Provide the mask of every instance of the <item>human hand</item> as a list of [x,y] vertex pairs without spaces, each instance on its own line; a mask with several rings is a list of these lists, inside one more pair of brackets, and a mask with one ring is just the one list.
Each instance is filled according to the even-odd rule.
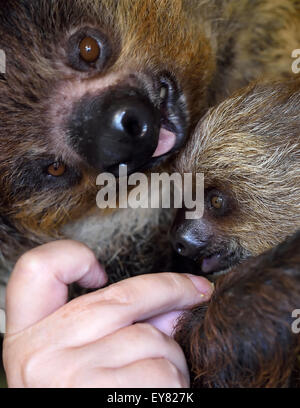
[[[169,273],[138,276],[78,298],[67,303],[68,290],[67,285],[76,282],[87,288],[95,288],[103,286],[107,280],[105,272],[89,249],[82,244],[70,241],[59,241],[36,248],[24,255],[18,262],[14,270],[7,289],[7,332],[4,343],[4,361],[9,387],[187,387],[189,383],[189,375],[184,355],[178,344],[172,338],[155,327],[168,331],[166,322],[170,323],[170,317],[178,316],[175,311],[187,309],[208,300],[212,292],[212,285],[205,278]],[[147,318],[152,324],[146,323]]]

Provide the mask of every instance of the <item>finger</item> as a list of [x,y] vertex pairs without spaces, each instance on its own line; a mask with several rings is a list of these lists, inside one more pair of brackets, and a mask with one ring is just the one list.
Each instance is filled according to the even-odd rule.
[[92,251],[87,247],[80,243],[72,241],[56,241],[36,248],[22,256],[16,265],[13,272],[7,288],[6,304],[7,312],[7,333],[15,333],[24,329],[30,326],[49,315],[66,303],[68,295],[68,289],[67,285],[76,282],[87,288],[98,288],[105,284],[107,279],[106,275],[102,267],[98,263]]
[[77,349],[71,348],[72,357],[78,366],[94,366],[95,364],[107,368],[116,368],[128,365],[136,361],[154,358],[164,358],[168,360],[182,372],[186,376],[188,376],[188,367],[183,352],[178,343],[149,324],[136,324],[131,326],[121,329],[114,333],[99,340],[99,341]]
[[[202,277],[192,277],[180,274],[168,273],[144,275],[128,279],[105,288],[73,300],[58,311],[53,318],[57,323],[57,337],[63,339],[65,347],[77,347],[96,340],[112,333],[119,329],[164,313],[176,310],[186,310],[209,299],[213,291],[211,283]],[[59,320],[63,320],[63,324],[59,324]]]
[[91,370],[88,372],[83,372],[81,375],[82,380],[78,378],[78,384],[83,383],[84,379],[84,387],[97,388],[101,387],[102,388],[188,388],[190,384],[189,377],[184,376],[172,363],[167,360],[162,358],[156,359],[148,359],[132,363],[130,365],[116,369],[103,369],[103,368]]
[[184,312],[185,311],[171,311],[173,312],[166,313],[149,319],[144,322],[147,323],[153,326],[171,338],[174,334],[175,329],[179,318],[181,317]]
[[189,388],[189,377],[187,377],[170,362],[165,359],[149,359],[142,361],[136,362],[126,367],[123,367],[115,370],[115,378],[117,383],[123,388],[132,388],[133,384],[137,388]]

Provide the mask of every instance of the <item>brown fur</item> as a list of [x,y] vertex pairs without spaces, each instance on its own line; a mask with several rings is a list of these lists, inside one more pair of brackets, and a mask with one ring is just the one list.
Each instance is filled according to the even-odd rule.
[[222,236],[226,242],[231,241],[233,246],[238,245],[247,253],[257,255],[281,242],[300,225],[300,118],[299,114],[300,100],[300,81],[292,80],[284,82],[252,84],[207,113],[206,117],[198,126],[190,142],[176,163],[175,170],[181,172],[204,173],[206,190],[216,188],[230,195],[230,209],[228,215],[211,220],[217,231],[216,236]]
[[[97,223],[113,225],[106,214],[96,209],[96,175],[69,150],[64,140],[63,122],[69,114],[70,107],[77,100],[72,94],[73,85],[85,81],[95,87],[95,81],[107,75],[117,75],[120,81],[131,73],[156,72],[164,70],[172,72],[185,93],[191,117],[201,115],[207,105],[207,91],[214,69],[214,62],[209,41],[203,37],[202,30],[189,22],[189,10],[180,1],[152,0],[146,2],[123,0],[117,3],[113,0],[83,1],[15,1],[3,2],[0,13],[0,48],[6,52],[8,69],[5,77],[0,82],[1,149],[0,178],[1,194],[0,204],[1,224],[0,230],[1,250],[6,263],[13,262],[22,252],[38,244],[66,236],[62,229],[65,224],[74,225],[75,220],[84,218],[79,227],[88,222],[90,212],[98,214]],[[95,77],[72,70],[66,62],[66,41],[70,34],[84,25],[99,27],[109,33],[114,51],[113,60],[109,70]],[[40,158],[62,159],[78,177],[75,184],[49,188],[31,177]],[[119,243],[123,253],[132,253],[131,238],[134,234],[135,218],[133,214],[128,243],[121,235]],[[112,245],[105,239],[101,240],[102,224],[91,245],[92,249]],[[114,247],[108,252],[104,262],[108,265],[120,249]],[[136,236],[138,241],[145,224],[144,220]],[[138,218],[145,218],[145,211]],[[194,108],[196,100],[201,102]],[[128,223],[126,212],[124,222]],[[154,234],[150,231],[146,236]]]
[[300,281],[300,232],[274,250],[245,262],[217,281],[216,290],[210,303],[185,314],[179,323],[175,338],[182,346],[188,359],[194,387],[204,387],[253,388],[262,387],[266,388],[300,386],[299,372],[291,384],[292,372],[297,369],[297,356],[300,351],[300,341],[299,334],[293,334],[291,329],[292,321],[292,311],[299,307]]
[[[0,82],[1,100],[0,104],[1,124],[1,216],[15,229],[35,243],[42,243],[50,237],[59,237],[62,225],[79,218],[95,205],[96,186],[94,174],[71,156],[64,144],[59,112],[64,114],[65,108],[63,102],[66,97],[61,87],[72,87],[72,83],[78,83],[86,74],[74,72],[66,64],[65,43],[70,33],[84,25],[99,26],[110,32],[115,51],[115,61],[109,72],[110,76],[115,73],[169,70],[174,73],[186,94],[192,115],[199,116],[207,104],[206,91],[212,75],[214,63],[209,43],[197,28],[188,24],[188,16],[183,10],[181,1],[171,2],[167,0],[141,2],[137,1],[78,1],[69,2],[59,1],[50,3],[46,1],[32,2],[6,2],[0,13],[1,47],[6,52],[8,68],[5,79]],[[25,164],[32,163],[42,156],[62,159],[82,177],[75,186],[66,186],[64,191],[45,191],[42,186],[34,185],[29,188],[23,180]],[[7,250],[5,243],[8,238],[5,232],[2,248],[5,256],[11,255],[12,246],[18,247],[9,243]],[[194,100],[204,101],[192,109]],[[53,113],[53,106],[59,108]],[[95,78],[85,79],[92,82]]]
[[[90,212],[98,214],[97,222],[99,226],[98,237],[89,245],[99,254],[99,247],[107,255],[102,261],[107,264],[115,257],[116,248],[99,238],[104,225],[111,226],[110,218],[95,208],[95,175],[66,147],[63,124],[70,108],[76,100],[72,90],[82,81],[94,89],[97,80],[115,74],[120,82],[130,73],[167,70],[173,74],[184,93],[191,122],[191,129],[209,106],[258,76],[284,76],[290,72],[291,58],[291,47],[296,46],[299,34],[296,28],[299,14],[299,2],[291,0],[255,2],[247,0],[216,1],[180,0],[122,0],[117,2],[113,0],[27,1],[2,0],[0,11],[0,48],[6,52],[8,69],[5,79],[0,80],[1,153],[0,172],[1,197],[0,202],[1,226],[0,230],[1,250],[6,265],[10,265],[23,252],[31,247],[49,240],[67,236],[64,227],[73,232],[66,237],[76,238],[80,235],[84,241],[89,240],[76,232],[89,222]],[[109,33],[114,52],[108,69],[97,77],[73,71],[66,62],[66,43],[68,36],[84,25],[99,27]],[[74,184],[67,184],[60,188],[47,188],[42,181],[37,182],[32,174],[40,169],[36,165],[41,158],[64,160],[72,173],[79,175]],[[114,267],[127,261],[122,256]],[[132,246],[128,244],[128,251],[122,249],[123,253],[130,254]],[[154,234],[149,230],[149,235],[143,233],[146,239]],[[137,237],[141,236],[142,227],[137,233]],[[143,211],[138,218],[146,217]],[[134,214],[132,224],[136,225]],[[127,241],[123,235],[121,242]]]
[[[236,264],[251,255],[251,260],[243,262],[217,281],[216,291],[210,303],[206,306],[197,308],[185,315],[178,327],[176,338],[183,347],[188,357],[195,386],[202,387],[283,387],[291,385],[291,377],[297,363],[297,356],[300,350],[300,336],[292,333],[292,311],[299,308],[300,288],[300,233],[268,253],[259,255],[277,245],[300,228],[300,80],[291,80],[286,82],[252,84],[210,111],[199,125],[177,164],[176,169],[185,172],[204,172],[206,192],[214,187],[230,196],[230,207],[227,213],[218,216],[212,215],[210,209],[205,208],[204,218],[208,219],[214,232],[212,247],[216,251],[230,248],[235,253],[230,255]],[[294,380],[300,386],[300,376]]]
[[[74,90],[83,84],[92,92],[96,91],[99,82],[111,79],[121,83],[132,75],[169,71],[175,78],[181,90],[190,120],[190,133],[207,109],[258,77],[284,77],[291,73],[291,51],[299,46],[299,2],[295,0],[214,0],[210,1],[202,0],[53,0],[0,0],[0,48],[6,52],[8,69],[5,76],[0,76],[0,184],[1,194],[0,201],[1,281],[5,282],[18,256],[33,246],[59,238],[77,239],[89,245],[104,264],[113,280],[136,274],[166,269],[171,265],[171,252],[164,235],[172,219],[171,212],[156,210],[124,210],[108,213],[97,210],[95,203],[96,188],[95,184],[96,174],[66,145],[65,121],[78,98]],[[74,71],[67,63],[66,44],[70,35],[83,26],[97,27],[107,32],[113,48],[110,64],[104,72],[94,75]],[[68,166],[70,179],[60,185],[49,185],[41,176],[44,162],[53,162],[59,158]],[[270,236],[264,236],[268,245]]]

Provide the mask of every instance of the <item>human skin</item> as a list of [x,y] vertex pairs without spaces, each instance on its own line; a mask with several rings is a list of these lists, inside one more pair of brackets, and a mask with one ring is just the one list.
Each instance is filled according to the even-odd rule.
[[86,288],[100,288],[108,281],[104,270],[98,263],[92,251],[82,244],[72,241],[58,241],[36,248],[22,256],[16,265],[7,289],[7,331],[4,342],[4,363],[9,387],[66,387],[70,388],[87,387],[189,387],[189,374],[184,354],[172,337],[172,328],[179,314],[183,311],[208,300],[213,292],[212,284],[204,278],[181,274],[165,273],[139,276],[115,284],[67,302],[69,284],[76,282]]

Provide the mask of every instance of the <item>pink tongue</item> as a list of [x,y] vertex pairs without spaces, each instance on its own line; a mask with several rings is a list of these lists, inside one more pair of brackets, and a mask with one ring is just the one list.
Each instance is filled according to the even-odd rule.
[[215,271],[218,267],[219,266],[220,254],[216,254],[211,257],[207,258],[204,259],[202,263],[202,272],[205,273],[210,273]]
[[157,148],[154,154],[153,153],[153,157],[158,157],[163,155],[167,153],[172,150],[176,143],[176,138],[175,134],[167,130],[162,128],[160,131],[159,140]]

